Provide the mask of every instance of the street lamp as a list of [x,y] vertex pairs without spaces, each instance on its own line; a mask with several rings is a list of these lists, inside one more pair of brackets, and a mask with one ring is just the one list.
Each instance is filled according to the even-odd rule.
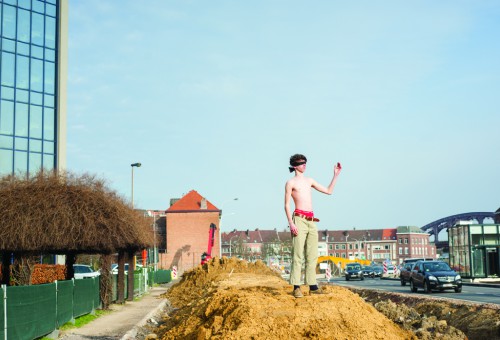
[[153,222],[154,242],[154,246],[153,250],[154,254],[153,257],[154,265],[154,269],[157,270],[157,243],[156,239],[157,227],[158,227],[157,222],[157,217],[164,217],[166,216],[165,211],[161,211],[156,210],[152,211],[147,212],[149,213],[150,212],[153,218]]
[[229,247],[229,257],[233,256],[232,255],[232,240],[234,237],[238,237],[240,235],[234,235],[230,238]]
[[[363,239],[359,240],[355,238],[350,238],[353,240],[357,242],[358,252],[358,258],[362,260],[361,255],[362,244],[363,246],[362,240],[363,240],[363,242],[365,238],[363,235]],[[364,248],[363,250],[363,256],[364,254]],[[366,255],[365,258],[366,260]]]
[[134,209],[134,167],[141,167],[141,163],[135,163],[131,164],[131,193],[132,209]]
[[219,257],[222,258],[222,246],[221,239],[222,229],[221,231],[222,223],[222,209],[227,202],[232,201],[237,201],[238,199],[239,198],[234,198],[232,199],[231,199],[222,203],[221,206],[220,212],[219,229]]

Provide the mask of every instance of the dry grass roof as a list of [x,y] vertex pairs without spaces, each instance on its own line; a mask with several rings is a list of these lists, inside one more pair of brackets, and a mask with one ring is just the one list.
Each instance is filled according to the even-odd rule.
[[90,175],[77,176],[69,173],[61,174],[42,172],[31,178],[16,176],[8,176],[0,179],[0,251],[30,253],[47,253],[60,254],[73,252],[80,253],[112,253],[122,250],[134,251],[152,245],[152,232],[151,221],[133,210],[117,193],[109,189],[102,180]]

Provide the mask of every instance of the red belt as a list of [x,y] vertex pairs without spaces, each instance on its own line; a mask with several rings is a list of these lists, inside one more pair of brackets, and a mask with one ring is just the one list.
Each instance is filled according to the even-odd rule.
[[308,216],[295,212],[294,211],[294,216],[299,216],[297,217],[303,218],[309,221],[319,222],[320,220],[317,218],[312,217]]

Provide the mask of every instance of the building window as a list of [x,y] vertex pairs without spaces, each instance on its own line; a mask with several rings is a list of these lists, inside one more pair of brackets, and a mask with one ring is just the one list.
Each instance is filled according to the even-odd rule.
[[59,91],[56,86],[59,73],[55,57],[58,53],[57,38],[58,17],[56,1],[51,4],[40,1],[24,1],[9,1],[13,6],[0,4],[0,28],[2,35],[0,81],[1,79],[0,130],[0,176],[18,171],[22,172],[33,173],[42,168],[49,170],[55,169],[57,135],[55,129],[58,116],[56,99]]
[[332,250],[333,249],[333,245],[331,243],[329,246],[329,250]]
[[342,244],[341,247],[342,250],[345,250],[346,249],[346,245],[344,244]]
[[404,244],[408,244],[408,238],[405,238],[404,240]]
[[387,250],[391,249],[390,248],[390,245],[384,245],[384,249]]
[[335,246],[335,250],[338,250],[339,249],[339,245],[337,243]]
[[398,240],[399,244],[402,244],[402,240],[400,237]]
[[399,255],[402,255],[402,247],[399,247],[398,251],[399,249]]
[[409,251],[409,248],[407,247],[403,248],[405,249],[405,255],[408,255]]

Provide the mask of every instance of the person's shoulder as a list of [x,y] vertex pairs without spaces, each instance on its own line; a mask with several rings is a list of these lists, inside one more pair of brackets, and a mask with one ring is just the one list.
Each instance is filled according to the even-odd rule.
[[305,181],[312,183],[316,181],[311,177],[305,177],[303,178],[304,180]]

